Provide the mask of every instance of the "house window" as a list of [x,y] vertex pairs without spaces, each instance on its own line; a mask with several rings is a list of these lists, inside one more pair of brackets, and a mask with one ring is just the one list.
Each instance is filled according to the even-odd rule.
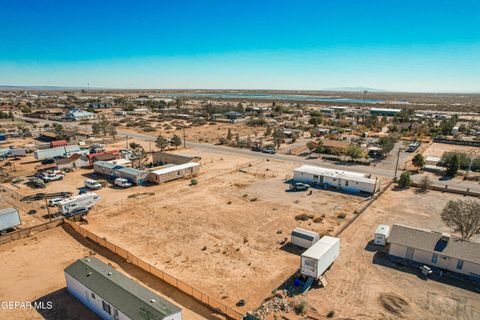
[[107,312],[110,316],[111,314],[111,308],[109,304],[102,300],[102,306],[104,311]]
[[436,264],[438,259],[438,255],[437,254],[433,254],[432,257],[432,258],[431,262],[435,264]]
[[317,180],[319,178],[318,175],[313,175],[313,179]]
[[349,186],[349,181],[345,181],[345,186],[349,187],[347,186]]
[[463,265],[464,261],[459,259],[457,262],[457,264],[456,269],[461,270],[463,269]]
[[94,299],[95,301],[96,297],[95,295],[92,291],[91,295],[92,299]]

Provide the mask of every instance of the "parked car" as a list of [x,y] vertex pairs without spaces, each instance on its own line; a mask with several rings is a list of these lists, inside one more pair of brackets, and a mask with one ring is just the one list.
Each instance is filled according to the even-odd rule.
[[252,145],[251,150],[256,152],[260,152],[263,150],[259,147],[257,146],[253,146]]
[[64,177],[64,175],[63,174],[53,173],[51,174],[46,174],[42,176],[42,180],[45,182],[49,182],[58,180],[62,180]]
[[53,207],[55,207],[59,202],[63,200],[63,198],[55,198],[48,200],[48,206]]
[[71,217],[80,215],[84,215],[88,214],[89,210],[88,208],[79,208],[77,209],[76,209],[64,214],[64,216],[68,218]]
[[263,148],[261,151],[264,153],[273,154],[277,153],[276,152],[272,147],[266,147],[268,148]]
[[309,190],[310,186],[308,184],[299,182],[294,183],[290,184],[289,189],[295,191],[305,191]]
[[97,190],[102,188],[102,186],[98,181],[90,179],[88,179],[84,181],[85,188],[86,186],[87,188]]
[[125,188],[128,188],[132,186],[132,185],[127,179],[123,178],[116,178],[113,185]]

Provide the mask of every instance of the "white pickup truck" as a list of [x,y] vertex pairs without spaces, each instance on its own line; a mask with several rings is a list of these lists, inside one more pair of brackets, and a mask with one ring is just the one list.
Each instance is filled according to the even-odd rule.
[[42,176],[42,180],[45,182],[49,182],[58,180],[62,180],[64,177],[64,175],[63,174],[55,173],[50,173]]

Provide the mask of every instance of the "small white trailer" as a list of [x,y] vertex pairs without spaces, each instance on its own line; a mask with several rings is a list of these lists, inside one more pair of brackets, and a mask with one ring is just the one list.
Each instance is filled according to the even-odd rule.
[[17,209],[13,208],[6,208],[0,210],[0,234],[2,234],[6,233],[8,229],[13,229],[21,225],[21,221]]
[[74,213],[79,210],[85,209],[89,209],[94,206],[96,202],[100,200],[100,196],[97,194],[92,192],[88,192],[83,194],[67,198],[57,204],[59,208],[60,213],[65,214],[70,214]]
[[390,232],[390,227],[387,225],[380,224],[377,228],[374,235],[374,244],[384,246],[386,245],[388,236]]
[[316,242],[320,239],[320,235],[318,233],[300,228],[296,227],[291,233],[291,244],[295,245],[299,247],[307,249],[309,248]]
[[319,240],[315,243],[307,250],[301,255],[301,274],[306,277],[310,277],[314,279],[319,279],[322,275],[331,265],[336,259],[339,255],[340,251],[340,239],[328,236],[324,236]]

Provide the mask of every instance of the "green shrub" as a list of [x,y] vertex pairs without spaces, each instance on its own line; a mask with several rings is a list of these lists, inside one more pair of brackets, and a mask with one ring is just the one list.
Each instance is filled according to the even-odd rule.
[[192,185],[198,185],[198,180],[193,178],[193,180],[192,178],[190,182],[191,184]]

